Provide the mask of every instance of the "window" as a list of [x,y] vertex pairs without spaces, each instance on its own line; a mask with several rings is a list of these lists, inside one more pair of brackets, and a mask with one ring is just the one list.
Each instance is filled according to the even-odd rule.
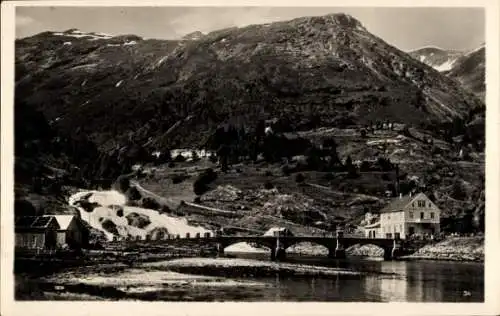
[[420,219],[424,219],[424,212],[420,212]]
[[425,200],[420,200],[416,203],[418,203],[418,207],[425,207],[426,203]]
[[409,214],[410,219],[413,219],[414,215],[413,211],[410,211]]
[[434,212],[431,212],[430,215],[431,219],[434,219],[435,217],[435,216]]
[[413,201],[412,204],[412,208],[416,207],[415,206]]
[[390,220],[390,214],[387,214],[387,219]]

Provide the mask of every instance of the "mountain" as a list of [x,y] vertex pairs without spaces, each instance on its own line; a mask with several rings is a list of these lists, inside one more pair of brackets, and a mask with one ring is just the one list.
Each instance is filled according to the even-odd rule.
[[203,33],[199,31],[195,31],[195,32],[190,33],[182,37],[183,40],[196,40],[200,39],[200,38],[205,35]]
[[485,81],[485,46],[483,45],[478,48],[465,54],[456,60],[452,68],[445,73],[448,77],[452,78],[458,81],[467,89],[478,95],[484,101],[486,88]]
[[447,50],[436,47],[424,47],[408,52],[412,57],[432,67],[453,79],[458,81],[465,88],[475,94],[484,101],[485,87],[485,44],[482,44],[481,46],[471,51],[465,51]]
[[132,142],[149,147],[199,145],[222,123],[228,121],[243,122],[248,126],[254,125],[258,120],[285,117],[291,122],[290,130],[303,130],[324,126],[353,126],[386,119],[406,124],[431,126],[433,131],[437,124],[470,117],[470,111],[481,112],[484,106],[474,95],[462,89],[458,83],[371,34],[359,21],[346,14],[334,14],[318,17],[307,17],[281,22],[215,31],[193,40],[145,40],[134,35],[116,36],[72,30],[64,32],[46,32],[16,41],[16,104],[22,102],[39,110],[64,134],[86,133],[102,149],[108,151],[121,144]]
[[[75,213],[66,200],[75,188],[96,189],[100,179],[125,179],[132,165],[139,163],[144,167],[132,180],[144,187],[140,201],[127,189],[132,205],[153,208],[151,199],[196,202],[202,206],[184,210],[161,204],[156,210],[187,218],[190,226],[208,225],[263,230],[284,224],[279,213],[285,213],[284,221],[300,233],[316,233],[329,222],[357,224],[367,210],[377,212],[388,200],[387,193],[396,192],[396,184],[406,193],[415,188],[426,191],[451,219],[458,218],[484,200],[484,103],[454,79],[415,59],[373,35],[358,21],[347,15],[336,14],[319,17],[306,17],[283,22],[220,30],[206,34],[192,34],[179,40],[146,40],[134,35],[115,36],[99,33],[88,33],[73,29],[61,32],[46,32],[16,41],[15,90],[16,162],[16,214],[30,214],[34,212]],[[230,147],[229,172],[223,172],[218,164],[206,160],[183,163],[181,159],[151,166],[146,159],[152,151],[205,145],[213,138]],[[258,133],[262,120],[274,122],[272,127],[277,133],[263,136]],[[252,156],[256,151],[264,158],[251,163],[239,156]],[[207,167],[214,168],[216,176],[207,184]],[[396,123],[394,129],[382,128],[387,119]],[[207,213],[205,207],[220,208],[223,212]],[[398,178],[389,165],[389,160],[398,166]],[[373,130],[363,128],[370,123],[378,123]],[[297,157],[284,164],[281,157]]]
[[428,65],[441,72],[451,70],[456,60],[462,56],[464,52],[453,50],[448,50],[433,46],[427,46],[425,47],[419,48],[408,52],[412,57]]

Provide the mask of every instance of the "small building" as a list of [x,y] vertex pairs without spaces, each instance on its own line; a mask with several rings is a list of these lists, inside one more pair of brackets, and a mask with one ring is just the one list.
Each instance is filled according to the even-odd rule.
[[59,229],[59,225],[54,217],[34,216],[25,216],[17,219],[15,223],[15,249],[55,249],[57,244],[57,230]]
[[73,215],[48,215],[46,216],[55,218],[59,225],[59,228],[57,232],[57,247],[68,247],[72,249],[78,249],[83,247],[87,245],[88,241],[88,229],[84,226],[82,221],[77,217]]
[[434,235],[440,233],[440,218],[441,210],[423,193],[419,193],[415,195],[401,196],[395,199],[380,211],[380,220],[374,223],[371,223],[365,226],[365,238],[398,238],[405,239],[411,236],[417,236]]
[[80,219],[73,215],[46,215],[42,216],[28,216],[18,218],[15,223],[15,247],[26,249],[53,249],[67,247],[73,249],[78,249],[87,245],[88,237],[88,230],[83,224]]

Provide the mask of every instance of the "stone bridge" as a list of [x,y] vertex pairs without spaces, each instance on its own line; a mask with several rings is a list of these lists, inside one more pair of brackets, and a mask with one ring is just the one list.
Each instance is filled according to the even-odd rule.
[[233,244],[244,242],[254,244],[271,249],[271,260],[285,259],[286,249],[296,244],[306,242],[323,246],[328,249],[328,257],[333,258],[345,258],[345,249],[356,244],[364,245],[368,244],[378,246],[384,250],[384,259],[389,260],[394,259],[401,255],[404,245],[403,241],[399,239],[367,238],[338,237],[301,236],[203,236],[199,236],[188,238],[178,238],[163,240],[162,242],[177,244],[205,244],[203,245],[214,244],[217,248],[219,254],[223,254],[225,248]]

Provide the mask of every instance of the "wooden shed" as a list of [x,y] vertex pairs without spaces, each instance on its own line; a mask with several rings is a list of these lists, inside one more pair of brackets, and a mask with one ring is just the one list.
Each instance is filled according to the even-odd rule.
[[54,249],[67,247],[73,249],[78,249],[86,246],[88,239],[88,230],[76,216],[72,215],[45,215],[43,216],[30,216],[18,218],[15,223],[15,247],[23,249]]
[[57,246],[57,230],[59,229],[59,225],[54,217],[36,216],[27,216],[18,218],[15,223],[15,247],[22,249],[55,249]]

